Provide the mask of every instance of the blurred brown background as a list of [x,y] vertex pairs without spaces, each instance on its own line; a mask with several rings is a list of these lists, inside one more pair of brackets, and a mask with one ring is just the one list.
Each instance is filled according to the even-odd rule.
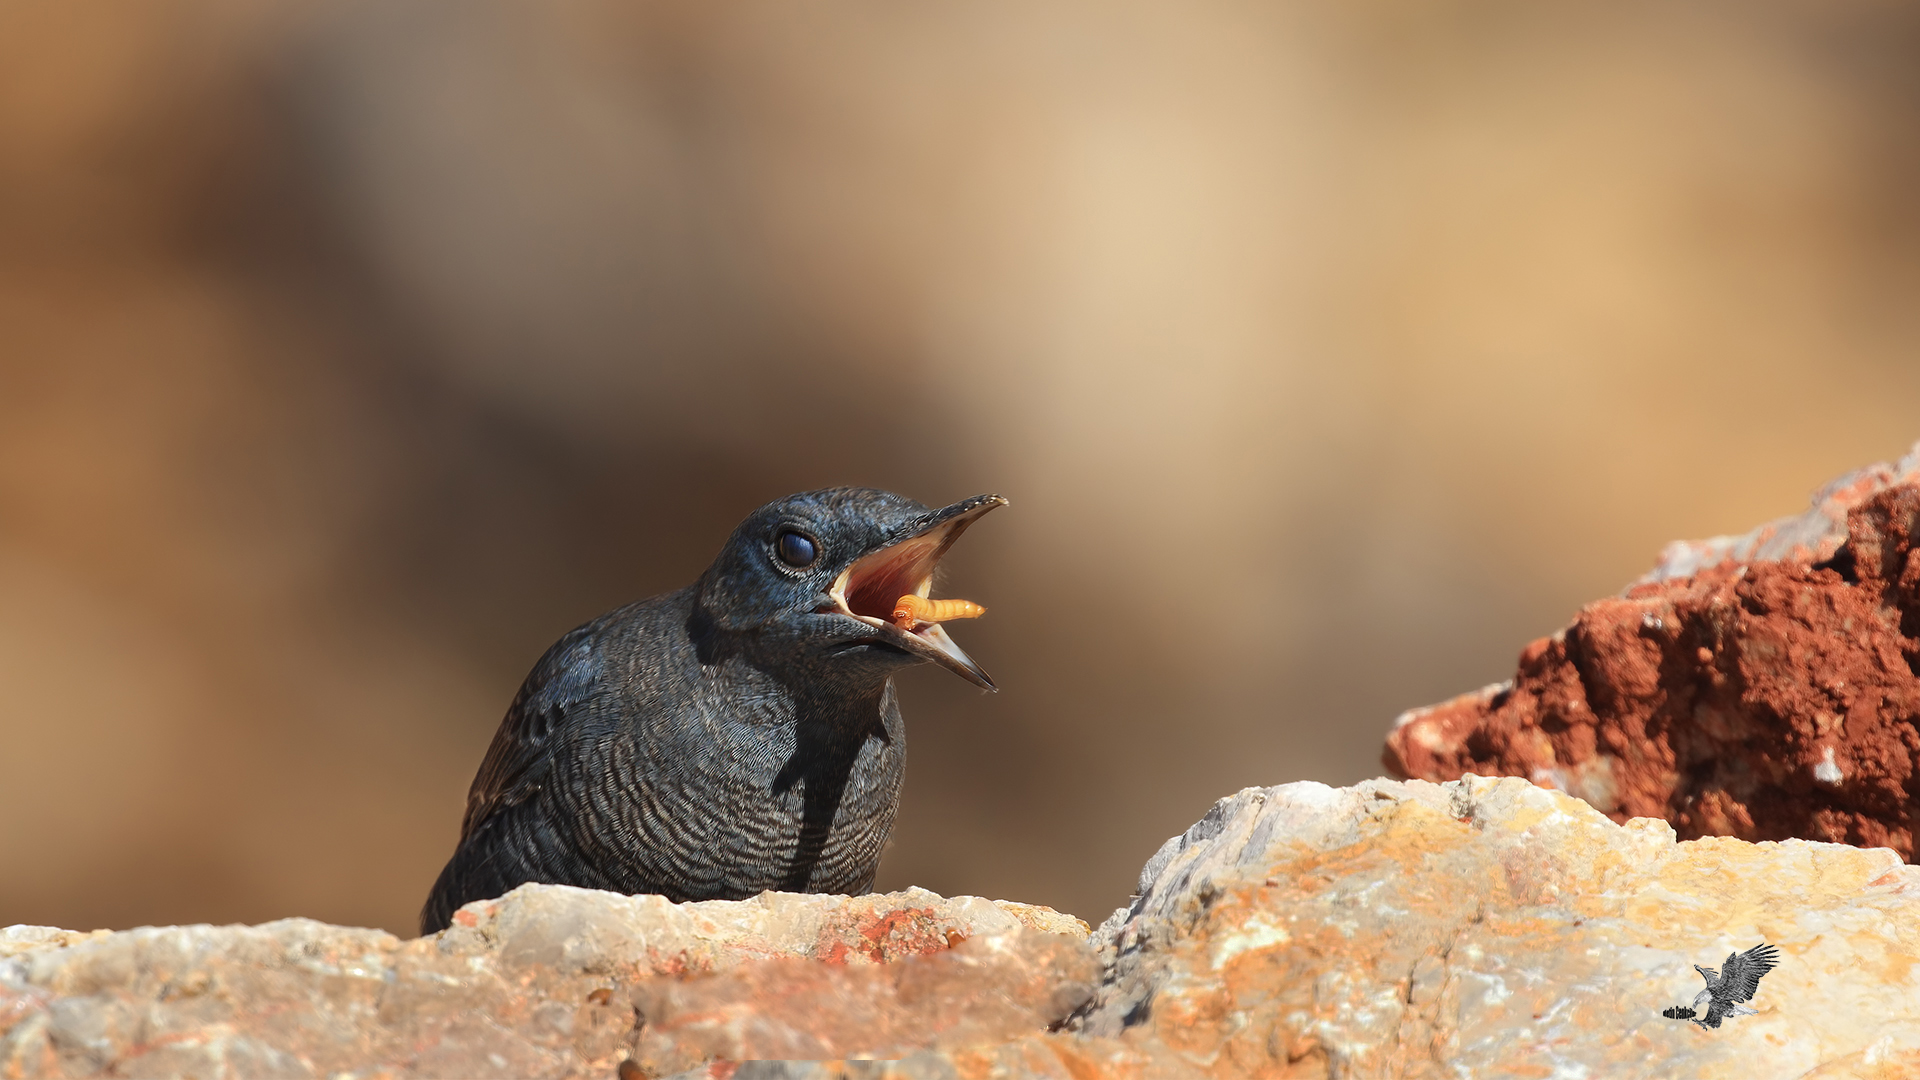
[[1879,2],[1163,4],[1074,2],[279,5],[131,2],[0,5],[0,920],[84,927],[305,916],[406,930],[454,838],[465,788],[513,689],[556,635],[612,606],[690,581],[748,509],[794,489],[865,482],[938,503],[990,489],[1013,499],[956,549],[948,590],[993,608],[955,634],[1003,686],[992,698],[932,669],[904,680],[912,747],[906,802],[880,882],[1044,902],[1099,920],[1159,842],[1241,785],[1369,777],[1394,714],[1507,675],[1518,647],[1643,570],[1666,539],[1733,531],[1800,508],[1815,485],[1920,437],[1920,8]]

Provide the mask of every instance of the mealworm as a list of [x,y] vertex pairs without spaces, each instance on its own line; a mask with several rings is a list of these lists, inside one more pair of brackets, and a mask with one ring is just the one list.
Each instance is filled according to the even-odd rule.
[[908,594],[899,598],[892,613],[896,625],[903,630],[910,630],[915,623],[937,623],[954,619],[975,618],[985,614],[986,608],[976,603],[962,599],[933,600],[914,594]]

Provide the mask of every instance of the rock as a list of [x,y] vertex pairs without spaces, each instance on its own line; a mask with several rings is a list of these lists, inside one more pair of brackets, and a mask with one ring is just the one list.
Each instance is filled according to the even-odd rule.
[[32,950],[48,947],[65,947],[109,936],[111,931],[99,930],[84,933],[49,927],[23,924],[0,928],[0,959]]
[[[0,1076],[527,1076],[951,1080],[962,1077],[1122,1078],[1383,1076],[1890,1076],[1920,1073],[1920,873],[1891,851],[1803,841],[1678,840],[1666,822],[1643,818],[1619,826],[1581,801],[1514,778],[1446,783],[1374,781],[1341,790],[1310,783],[1244,791],[1222,802],[1148,861],[1135,899],[1087,939],[1085,924],[1043,909],[912,891],[856,898],[770,894],[748,901],[687,904],[536,885],[463,909],[453,929],[418,941],[293,919],[256,927],[175,927],[96,935],[20,926],[0,933]],[[1712,1032],[1659,1014],[1703,985],[1692,969],[1766,941],[1782,953],[1745,1015]]]
[[[1893,1076],[1920,1073],[1920,868],[1906,867],[1893,852],[1794,840],[1756,844],[1716,837],[1681,843],[1663,820],[1641,818],[1619,826],[1579,800],[1515,779],[1472,778],[1443,785],[1374,781],[1338,790],[1309,782],[1242,791],[1161,848],[1143,871],[1138,898],[1094,934],[1111,959],[1107,978],[1076,1022],[1077,1031],[1142,1049],[1158,1045],[1211,1076]],[[1751,1003],[1760,1012],[1711,1031],[1660,1016],[1662,1007],[1689,1002],[1703,984],[1690,965],[1718,966],[1727,953],[1767,941],[1784,956]]]
[[998,1045],[960,1051],[926,1050],[899,1059],[759,1060],[739,1063],[719,1062],[674,1075],[670,1080],[950,1080],[996,1078],[1031,1080],[1195,1080],[1203,1075],[1184,1060],[1162,1053],[1156,1056],[1116,1040],[1058,1035],[1035,1035]]
[[[1006,971],[1037,949],[1036,967],[1082,979],[1082,970],[1039,945],[1055,934],[1080,949],[1086,924],[1043,908],[964,897],[949,900],[923,890],[857,897],[769,894],[747,901],[683,904],[555,886],[524,886],[498,900],[467,905],[441,935],[403,942],[388,934],[293,919],[252,927],[184,926],[95,935],[17,926],[0,934],[0,1077],[163,1076],[609,1077],[634,1052],[635,1016],[629,997],[650,979],[719,972],[779,957],[849,970],[944,951],[960,940],[985,936],[1010,945]],[[1044,1014],[1041,997],[1015,997]]]
[[632,1059],[649,1075],[677,1072],[711,1060],[792,1059],[823,1060],[858,1055],[897,1059],[925,1049],[989,1046],[1042,1030],[1064,1019],[1090,997],[1101,968],[1089,947],[1080,939],[1023,929],[962,940],[950,951],[906,958],[896,963],[855,967],[792,959],[743,965],[723,974],[694,979],[652,979],[638,985],[631,996],[643,1024]]
[[1568,628],[1525,647],[1513,680],[1400,716],[1388,739],[1384,762],[1394,775],[1444,781],[1471,774],[1519,776],[1576,795],[1619,822],[1640,816],[1666,818],[1683,838],[1722,835],[1754,840],[1801,838],[1888,847],[1913,860],[1916,807],[1920,809],[1920,558],[1914,555],[1920,527],[1920,443],[1901,461],[1852,473],[1817,494],[1812,509],[1741,536],[1670,545],[1657,567],[1619,597],[1592,602]]
[[[1099,1078],[1713,1075],[1803,1077],[1920,1075],[1920,868],[1911,867],[1920,778],[1920,447],[1898,464],[1862,471],[1825,490],[1808,513],[1740,536],[1673,546],[1626,594],[1589,605],[1568,629],[1526,647],[1515,680],[1402,716],[1388,742],[1387,765],[1414,780],[1249,789],[1222,801],[1145,864],[1135,899],[1096,930],[1047,908],[916,891],[858,897],[768,894],[747,901],[686,904],[540,885],[463,908],[445,933],[413,941],[296,918],[254,927],[189,926],[88,933],[21,925],[0,930],[0,1078],[97,1076],[767,1078]],[[1702,988],[1694,969],[1766,941],[1782,953],[1745,1015],[1713,1031],[1660,1016]]]
[[1829,560],[1847,536],[1849,512],[1880,492],[1920,481],[1920,442],[1916,442],[1900,460],[1890,463],[1876,463],[1836,479],[1814,494],[1809,509],[1798,515],[1776,519],[1739,536],[1723,536],[1695,541],[1673,541],[1663,550],[1654,568],[1640,579],[1641,584],[1688,577],[1707,569],[1744,563],[1785,561],[1811,563]]

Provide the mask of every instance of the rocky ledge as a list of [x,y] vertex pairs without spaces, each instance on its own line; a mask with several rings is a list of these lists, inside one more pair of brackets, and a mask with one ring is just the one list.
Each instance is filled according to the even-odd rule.
[[[1522,780],[1470,778],[1450,783],[1375,781],[1340,790],[1305,782],[1232,795],[1147,862],[1136,899],[1096,930],[1045,909],[914,891],[856,898],[770,894],[748,901],[687,904],[536,885],[464,909],[453,929],[418,940],[294,919],[255,927],[176,927],[89,934],[16,926],[0,936],[0,1076],[731,1077],[1514,1076],[1894,1076],[1920,1072],[1920,874],[1891,851],[1813,842],[1679,841],[1663,820],[1614,822],[1580,801]],[[1744,1015],[1712,1031],[1660,1015],[1702,987],[1693,969],[1765,941],[1783,954]]]
[[[1386,763],[1407,780],[1249,789],[1226,799],[1147,861],[1134,900],[1097,929],[1045,908],[917,891],[857,897],[768,894],[746,901],[686,904],[537,885],[461,909],[448,931],[418,940],[294,919],[253,927],[189,926],[86,933],[20,925],[0,932],[0,1077],[896,1077],[1802,1077],[1920,1076],[1920,868],[1910,867],[1920,789],[1920,446],[1904,460],[1849,476],[1820,494],[1809,513],[1739,536],[1676,546],[1623,596],[1590,604],[1570,628],[1526,647],[1514,680],[1399,719]],[[1661,1015],[1703,988],[1694,970],[1766,942],[1781,954],[1744,1014],[1714,1029]]]

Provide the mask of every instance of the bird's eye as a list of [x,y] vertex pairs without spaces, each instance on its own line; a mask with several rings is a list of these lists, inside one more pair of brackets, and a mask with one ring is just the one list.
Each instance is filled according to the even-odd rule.
[[797,568],[803,568],[814,563],[817,557],[817,546],[811,539],[795,531],[787,530],[781,532],[776,538],[775,547],[778,557],[787,565]]

